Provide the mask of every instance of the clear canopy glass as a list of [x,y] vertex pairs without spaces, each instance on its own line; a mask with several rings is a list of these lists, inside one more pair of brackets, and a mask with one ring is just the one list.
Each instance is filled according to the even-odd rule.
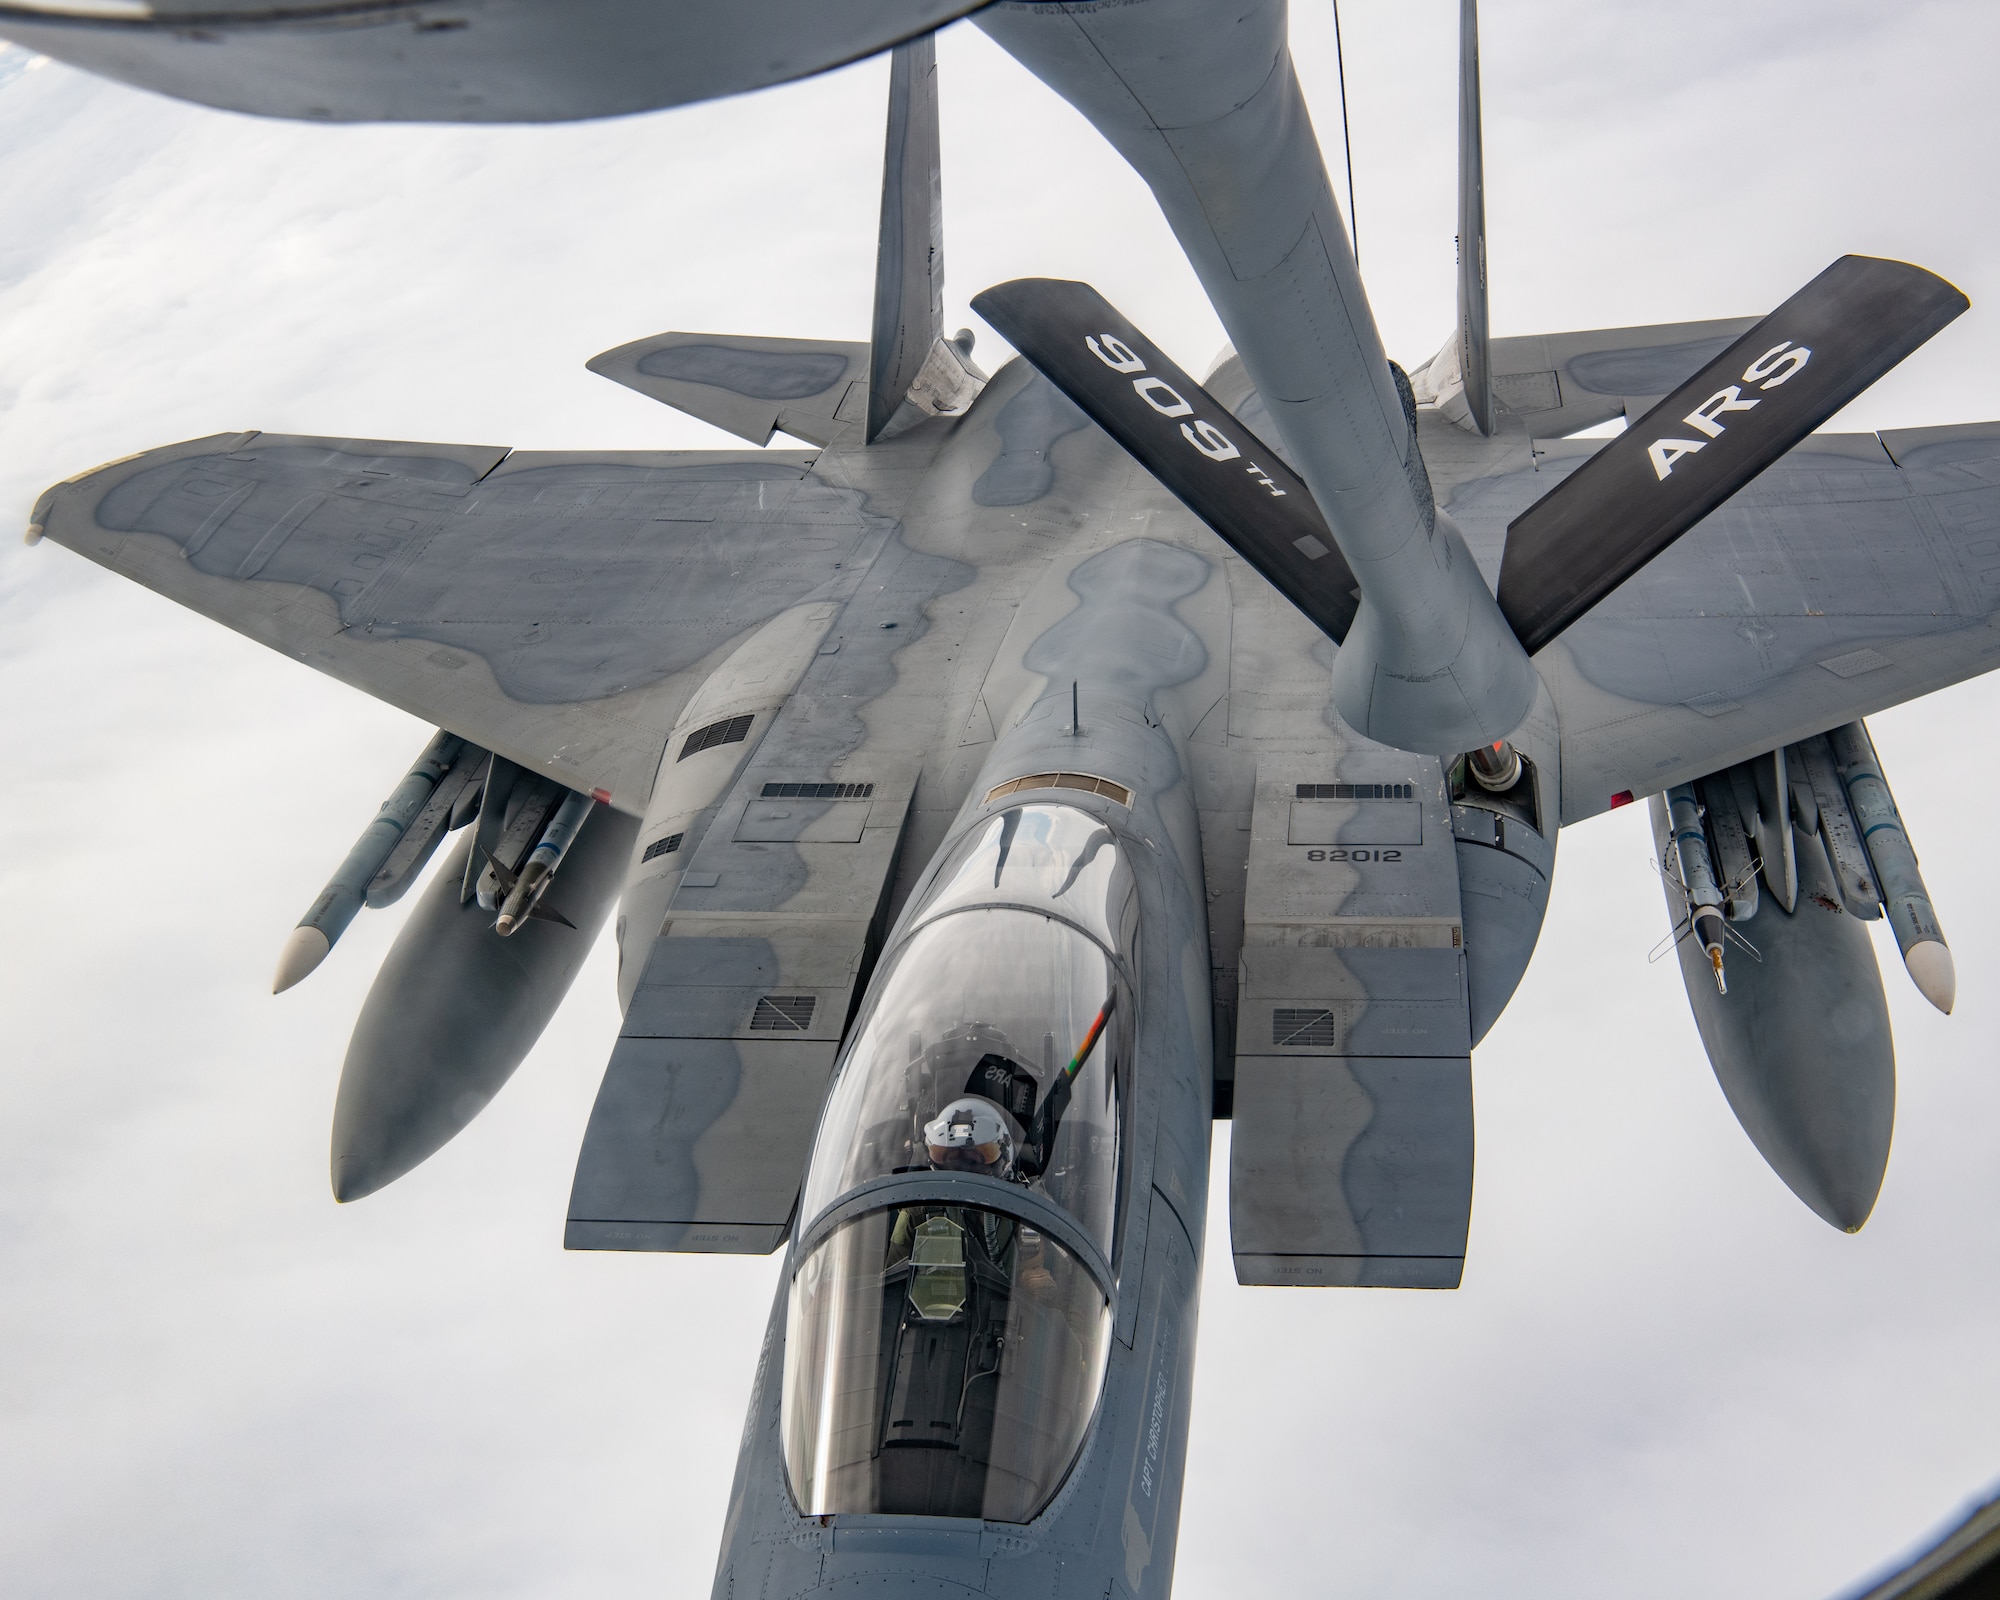
[[1065,804],[1019,806],[991,818],[961,841],[935,874],[918,913],[923,920],[969,906],[1008,904],[1034,907],[1074,923],[1110,949],[1122,953],[1130,951],[1138,913],[1132,874],[1110,830],[1092,816]]
[[800,1215],[804,1226],[868,1181],[903,1173],[971,1173],[994,1179],[980,1205],[913,1198],[842,1222],[803,1258],[792,1283],[782,1410],[787,1472],[802,1511],[901,1513],[1029,1521],[1058,1489],[1083,1443],[1104,1370],[1111,1315],[1107,1295],[1085,1264],[1029,1217],[1008,1215],[1016,1186],[1056,1205],[1109,1259],[1116,1215],[1122,1094],[1130,1078],[1137,909],[1132,874],[1112,834],[1088,814],[1064,805],[1024,805],[989,819],[958,845],[933,877],[904,940],[885,957],[839,1067],[807,1177]]
[[791,1287],[782,1406],[785,1455],[796,1503],[805,1514],[859,1512],[968,1517],[1021,1524],[1032,1519],[1060,1487],[1081,1447],[1104,1372],[1111,1327],[1108,1301],[1088,1271],[1051,1238],[1002,1213],[978,1208],[919,1203],[863,1215],[836,1228],[801,1264]]
[[[936,876],[908,938],[887,957],[839,1069],[807,1178],[801,1215],[808,1222],[845,1193],[870,1179],[909,1171],[971,1170],[1031,1187],[1072,1215],[1109,1257],[1116,1203],[1120,1092],[1128,1071],[1134,1007],[1117,955],[1129,960],[1137,921],[1130,874],[1110,833],[1085,814],[1060,806],[1027,806],[998,816],[963,843]],[[977,1132],[995,1122],[1004,1127],[1004,1139]]]

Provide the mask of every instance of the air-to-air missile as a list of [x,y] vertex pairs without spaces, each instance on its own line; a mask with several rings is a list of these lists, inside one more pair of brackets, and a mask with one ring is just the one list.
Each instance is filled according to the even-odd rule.
[[1859,720],[1832,731],[1827,738],[1842,778],[1863,845],[1874,868],[1877,887],[1910,977],[1922,994],[1941,1011],[1950,1014],[1955,1000],[1955,968],[1895,802],[1864,724]]
[[[382,905],[398,897],[419,872],[442,834],[465,817],[465,795],[487,753],[442,730],[436,735],[386,801],[287,940],[280,957],[273,984],[274,994],[291,988],[319,966],[364,904]],[[387,890],[370,893],[385,872],[392,884]]]
[[1717,992],[1725,994],[1723,894],[1714,874],[1712,857],[1702,823],[1702,809],[1691,784],[1680,784],[1666,792],[1672,831],[1672,844],[1687,905],[1686,919],[1709,964]]
[[527,918],[538,917],[574,928],[561,914],[539,904],[545,892],[596,803],[594,796],[569,792],[517,874],[496,860],[490,864],[507,893],[500,907],[494,930],[501,937],[510,936]]
[[[579,1155],[563,1242],[571,1249],[788,1252],[733,1485],[715,1593],[1169,1594],[1185,1449],[1214,1117],[1230,1116],[1230,1248],[1240,1282],[1449,1289],[1460,1283],[1473,1196],[1472,1048],[1505,1006],[1533,951],[1571,790],[1586,816],[1667,781],[1657,750],[1596,715],[1597,673],[1573,673],[1583,717],[1567,731],[1539,653],[1966,305],[1950,284],[1906,264],[1845,257],[1779,310],[1787,337],[1609,329],[1508,397],[1549,396],[1500,436],[1486,327],[1473,5],[1462,7],[1459,411],[1387,362],[1288,56],[1280,1],[1151,0],[1111,7],[987,6],[977,24],[1086,116],[1147,180],[1234,340],[1210,392],[1085,285],[1019,280],[972,302],[1030,361],[985,380],[942,331],[935,51],[926,37],[893,62],[874,334],[869,344],[668,334],[608,351],[592,367],[762,446],[781,429],[820,453],[650,458],[234,435],[172,447],[74,478],[36,503],[32,528],[334,671],[379,672],[525,764],[438,736],[287,946],[280,988],[313,968],[359,909],[400,895],[447,830],[478,818],[397,938],[358,1021],[338,1090],[331,1179],[342,1201],[380,1189],[464,1128],[522,1061],[583,962],[621,881],[621,1022]],[[1858,723],[1683,782],[1650,803],[1688,994],[1719,1083],[1760,1153],[1815,1212],[1852,1231],[1873,1208],[1894,1127],[1894,1049],[1866,922],[1888,911],[1915,980],[1948,1007],[1950,961],[1874,752]],[[1557,418],[1582,355],[1631,357],[1672,415],[1704,437],[1612,440],[1550,491],[1533,485],[1532,417]],[[1683,617],[1697,580],[1740,588],[1735,551],[1698,540],[1646,604]],[[1635,698],[1671,718],[1718,709],[1648,642]],[[1758,687],[1759,711],[1683,748],[1740,755],[1737,726],[1800,727],[1797,677]],[[1525,509],[1475,550],[1448,510],[1475,476]],[[1983,626],[1952,656],[1897,662],[1910,686],[1989,668]],[[577,552],[560,608],[512,584],[554,542]],[[337,638],[316,608],[267,609],[280,582],[319,585],[342,609]],[[458,106],[465,59],[425,58],[423,82]],[[683,7],[620,2],[654,39]],[[1722,982],[1729,923],[1753,958]],[[1298,471],[1249,431],[1268,414]],[[421,653],[385,657],[372,617]],[[622,812],[563,786],[613,783]]]

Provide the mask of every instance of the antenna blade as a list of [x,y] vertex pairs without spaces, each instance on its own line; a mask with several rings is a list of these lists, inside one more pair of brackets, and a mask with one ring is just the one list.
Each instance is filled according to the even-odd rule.
[[927,34],[896,47],[892,56],[873,318],[866,442],[877,441],[908,395],[943,329],[943,278],[939,114],[936,88],[934,36]]
[[1969,301],[1956,287],[1922,268],[1889,259],[1844,255],[1510,523],[1498,582],[1498,606],[1528,653],[1540,650],[1820,425],[1968,308]]
[[1458,304],[1461,375],[1470,416],[1481,436],[1493,433],[1493,403],[1489,351],[1489,334],[1477,8],[1477,0],[1461,0],[1461,35],[1459,119]]

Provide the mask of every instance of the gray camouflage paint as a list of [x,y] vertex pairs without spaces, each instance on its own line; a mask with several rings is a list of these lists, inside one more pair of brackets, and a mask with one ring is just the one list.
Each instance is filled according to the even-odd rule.
[[[975,797],[1005,775],[1075,767],[1132,782],[1140,797],[1127,827],[1147,861],[1148,998],[1171,996],[1141,1051],[1147,1113],[1136,1121],[1120,1259],[1119,1342],[1083,1464],[1036,1524],[925,1528],[875,1518],[809,1524],[792,1513],[775,1451],[776,1387],[768,1361],[749,1429],[722,1569],[723,1586],[902,1575],[941,1594],[955,1571],[996,1592],[1165,1592],[1183,1450],[1211,1094],[1234,1094],[1238,1121],[1230,1200],[1238,1275],[1257,1282],[1455,1282],[1472,1183],[1468,1046],[1499,1012],[1533,949],[1554,843],[1477,805],[1447,805],[1439,763],[1358,740],[1330,710],[1331,646],[1096,430],[1073,420],[1019,363],[1002,370],[969,414],[864,450],[847,427],[819,455],[569,458],[517,467],[499,451],[235,437],[151,453],[52,490],[35,512],[51,537],[576,788],[608,787],[628,817],[641,814],[682,707],[747,635],[793,604],[828,608],[805,673],[753,740],[698,838],[625,1023],[580,1159],[569,1237],[589,1247],[770,1250],[787,1236],[805,1153],[844,1025],[888,926],[942,845],[981,813]],[[1772,482],[1825,498],[1829,471],[1868,474],[1897,492],[1841,502],[1873,517],[1888,505],[1923,537],[1885,542],[1871,593],[1933,593],[1940,546],[1969,562],[2000,508],[1994,429],[1896,437],[1888,467],[1842,444],[1799,451],[1746,497],[1790,517]],[[1296,784],[1348,781],[1387,761],[1428,787],[1426,891],[1367,884],[1390,864],[1350,866],[1355,888],[1313,905],[1290,895],[1312,848],[1289,839]],[[1508,362],[1497,359],[1501,429],[1488,441],[1420,416],[1431,469],[1490,567],[1511,506],[1534,487],[1533,416],[1506,409]],[[1567,640],[1541,658],[1551,683],[1515,740],[1536,767],[1541,816],[1567,811],[1577,767],[1643,791],[1649,764],[1572,715],[1613,696],[1566,658]],[[1732,505],[1615,596],[1670,617],[1687,585],[1733,586]],[[1687,710],[1670,628],[1657,667],[1616,680],[1639,708],[1681,713],[1704,740],[1679,752],[1692,773],[1714,770],[1747,742],[1717,734],[1730,715]],[[849,800],[797,806],[794,840],[744,825],[766,782],[873,782],[859,827],[825,827]],[[1867,636],[1882,654],[1990,628],[1984,590],[1966,585],[1955,633],[1923,610]],[[1273,1016],[1317,1007],[1346,1019],[1332,1046],[1273,1047]],[[815,997],[811,1025],[785,1037],[750,1026],[769,993]],[[1846,677],[1803,659],[1836,694],[1819,725],[1850,717],[1880,667]],[[402,558],[340,594],[376,518]],[[1451,1045],[1382,1053],[1418,1013],[1448,1020]],[[608,712],[621,734],[577,758],[575,729]],[[1801,717],[1764,689],[1741,703],[1755,717]],[[533,582],[549,544],[566,551],[562,583]],[[825,538],[769,574],[759,551]],[[680,571],[683,584],[632,581],[647,560]],[[1066,737],[1069,681],[1077,682],[1085,737]],[[1982,657],[1961,651],[1927,670],[1976,671]],[[1033,474],[992,491],[1025,458]],[[1308,1116],[1317,1140],[1285,1139]],[[194,475],[223,488],[188,498]]]
[[[1717,995],[1706,958],[1691,938],[1679,941],[1677,956],[1707,1055],[1725,1096],[1756,1148],[1787,1186],[1824,1221],[1852,1233],[1866,1222],[1879,1193],[1892,1141],[1895,1098],[1894,1050],[1882,981],[1866,928],[1839,906],[1840,892],[1817,840],[1795,832],[1800,882],[1796,907],[1789,914],[1772,894],[1761,895],[1756,914],[1731,926],[1759,952],[1756,960],[1733,948],[1729,953],[1729,995]],[[1668,837],[1664,803],[1657,795],[1648,802],[1657,853],[1664,854]],[[1684,917],[1687,907],[1671,881],[1663,877],[1670,918]]]
[[1138,5],[1002,4],[984,9],[974,22],[1091,121],[1148,184],[1277,423],[1277,430],[1324,515],[1361,592],[1360,608],[1332,673],[1332,697],[1347,725],[1399,748],[1446,757],[1513,732],[1535,699],[1535,673],[1447,515],[1437,514],[1415,436],[1389,369],[1288,52],[1285,0],[1257,0],[1219,12],[1197,0],[1150,0]]
[[[1338,652],[1112,446],[1016,364],[962,418],[861,450],[864,345],[679,333],[605,353],[594,369],[760,442],[781,424],[820,453],[509,456],[505,450],[228,436],[152,452],[52,489],[32,518],[52,539],[574,789],[604,788],[627,820],[644,814],[681,714],[746,638],[795,605],[826,607],[821,644],[684,845],[689,864],[658,929],[625,929],[646,958],[579,1164],[570,1242],[594,1247],[771,1250],[790,1233],[803,1158],[844,1026],[901,906],[998,777],[1075,766],[1131,783],[1135,807],[1063,793],[1119,830],[1142,871],[1145,1019],[1117,1254],[1116,1347],[1083,1462],[1032,1525],[795,1515],[775,1439],[783,1289],[761,1361],[718,1574],[718,1594],[844,1592],[893,1582],[916,1593],[1166,1593],[1184,1453],[1212,1097],[1237,1106],[1230,1217],[1238,1275],[1255,1282],[1452,1283],[1472,1192],[1469,1048],[1504,1005],[1532,950],[1553,868],[1555,826],[1986,668],[2000,550],[2000,431],[1988,426],[1885,436],[1878,450],[1816,440],[1746,492],[1547,652],[1518,745],[1532,763],[1540,831],[1449,789],[1439,760],[1391,751],[1351,734],[1331,708]],[[1638,411],[1744,323],[1616,330],[1493,342],[1496,434],[1479,440],[1425,411],[1416,429],[1439,498],[1490,583],[1507,519],[1590,447],[1533,442]],[[1420,789],[1423,824],[1411,862],[1293,841],[1298,785],[1385,781]],[[761,790],[770,783],[873,783],[867,798],[815,798],[776,818]],[[765,995],[811,996],[811,1020],[784,1035],[754,1025]],[[1330,800],[1304,836],[1355,840],[1369,801]],[[1877,565],[1816,567],[1835,521]],[[1806,619],[1807,582],[1876,609]],[[1216,388],[1245,417],[1264,408],[1237,366]],[[1730,1098],[1781,1172],[1783,1139],[1761,1138],[1751,1095]],[[1066,734],[1069,680],[1083,705],[1083,737]],[[1943,622],[1918,603],[1941,591],[1954,603]],[[1647,652],[1617,641],[1642,625]]]

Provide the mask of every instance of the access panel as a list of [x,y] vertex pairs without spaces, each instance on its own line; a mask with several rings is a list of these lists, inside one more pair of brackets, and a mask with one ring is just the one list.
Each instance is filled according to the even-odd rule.
[[1328,755],[1260,759],[1246,882],[1230,1183],[1232,1250],[1243,1283],[1450,1288],[1460,1281],[1471,1198],[1473,1135],[1464,931],[1449,798],[1440,762],[1356,740]]
[[900,757],[872,760],[862,779],[841,783],[788,781],[777,752],[752,762],[698,843],[632,997],[583,1140],[564,1234],[567,1248],[764,1254],[778,1247],[788,1230],[836,1053],[881,928],[901,836],[915,788],[916,764]]

